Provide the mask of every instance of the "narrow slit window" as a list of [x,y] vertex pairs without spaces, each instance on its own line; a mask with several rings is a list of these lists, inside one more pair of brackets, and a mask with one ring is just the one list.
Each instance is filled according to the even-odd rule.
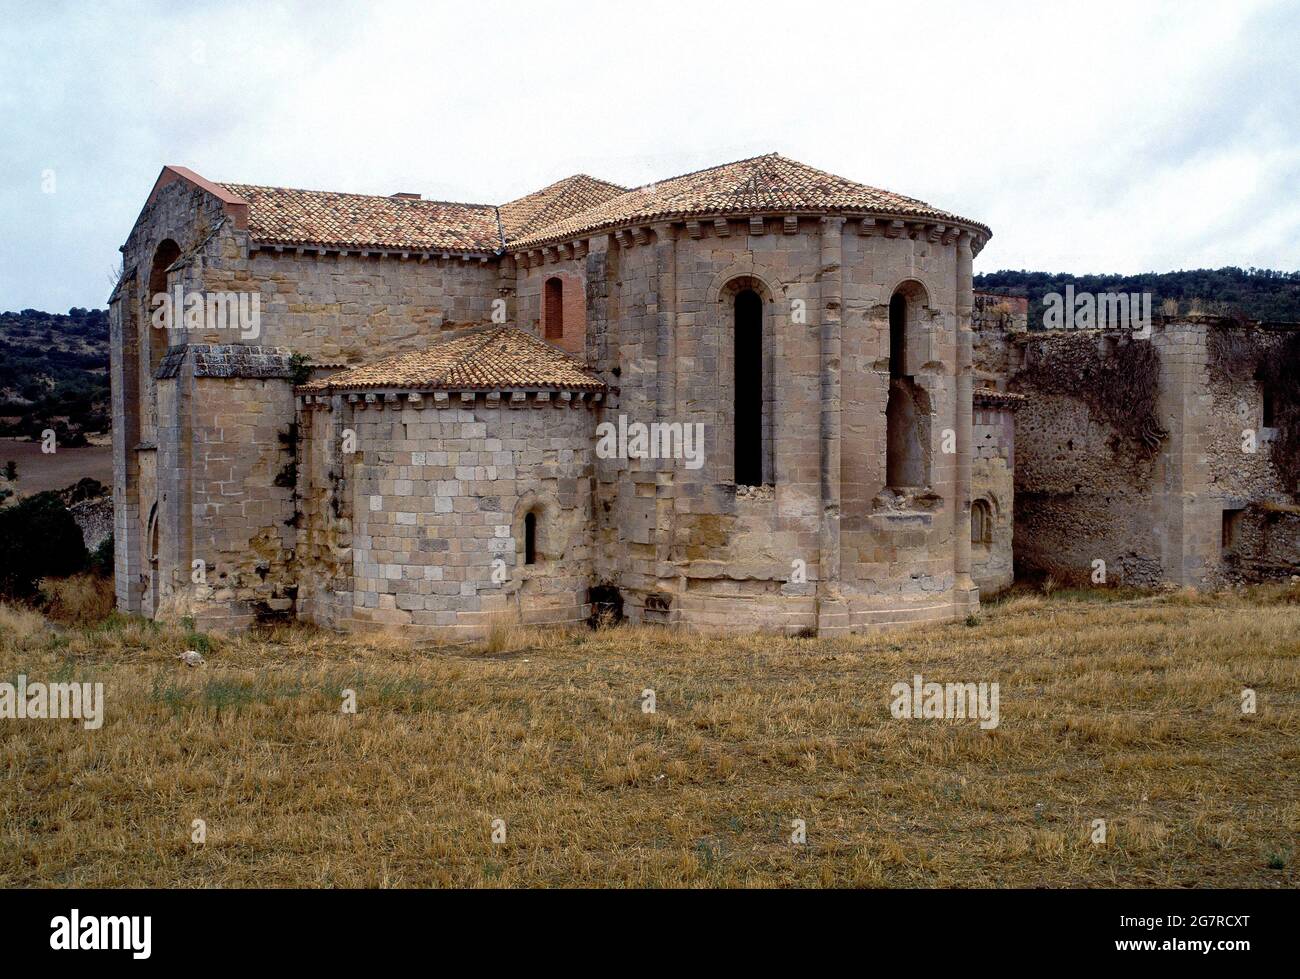
[[763,482],[763,387],[764,375],[762,298],[750,288],[736,294],[734,317],[734,428],[733,439],[735,484],[742,486],[761,486]]
[[992,517],[990,505],[985,500],[977,500],[972,503],[971,516],[971,541],[975,544],[990,544],[992,539]]
[[524,565],[536,565],[536,516],[535,512],[529,512],[524,518]]

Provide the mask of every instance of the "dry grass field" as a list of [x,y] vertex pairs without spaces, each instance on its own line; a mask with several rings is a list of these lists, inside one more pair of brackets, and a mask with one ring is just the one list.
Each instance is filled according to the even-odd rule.
[[[978,619],[938,629],[838,640],[691,637],[642,627],[553,634],[505,628],[478,647],[417,648],[398,637],[343,637],[299,628],[222,639],[114,616],[96,625],[53,625],[31,612],[0,606],[0,680],[89,680],[105,684],[107,721],[95,732],[72,720],[0,720],[0,886],[872,886],[899,887],[1046,886],[1296,887],[1300,852],[1300,587],[1211,596],[1096,593],[1021,594],[988,606]],[[919,673],[929,680],[999,682],[1001,724],[983,731],[975,721],[895,720],[889,713],[889,686]],[[189,669],[172,657],[190,647],[205,653],[207,665]],[[1258,694],[1257,713],[1243,714],[1240,697],[1247,686]],[[807,844],[789,842],[795,818],[806,821]],[[343,689],[356,690],[357,713],[341,712]],[[1106,819],[1106,844],[1089,840],[1095,819]],[[653,688],[657,711],[643,713],[639,696]],[[196,818],[206,822],[206,843],[190,840]],[[492,842],[494,819],[505,820],[505,842]]]
[[42,452],[41,443],[0,437],[0,466],[11,460],[16,463],[19,478],[15,487],[25,496],[69,486],[86,477],[96,478],[107,486],[112,486],[112,444],[94,444],[79,448],[59,448],[56,452],[48,454]]

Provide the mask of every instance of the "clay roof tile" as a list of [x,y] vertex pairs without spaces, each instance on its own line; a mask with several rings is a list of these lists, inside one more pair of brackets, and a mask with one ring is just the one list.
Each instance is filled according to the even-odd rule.
[[477,327],[436,338],[422,349],[399,354],[337,373],[300,386],[297,390],[306,393],[326,393],[383,388],[425,391],[534,390],[605,391],[605,384],[579,361],[526,331],[507,325]]

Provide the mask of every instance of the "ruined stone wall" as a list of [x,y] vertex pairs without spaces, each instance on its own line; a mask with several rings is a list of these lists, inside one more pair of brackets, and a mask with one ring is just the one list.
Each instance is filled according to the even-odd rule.
[[[972,575],[980,590],[981,598],[992,595],[1010,586],[1014,580],[1014,535],[1015,413],[1012,405],[1000,404],[977,392],[974,410],[972,449],[972,504],[981,503],[988,509],[989,525],[987,535],[972,533]],[[1024,402],[1016,402],[1014,408],[1019,408]]]
[[1213,532],[1216,515],[1221,553],[1214,579],[1229,583],[1283,577],[1300,572],[1300,514],[1294,494],[1288,491],[1271,451],[1279,429],[1264,425],[1264,391],[1257,377],[1258,366],[1266,359],[1282,357],[1289,330],[1218,322],[1209,324],[1206,334],[1205,451],[1207,492],[1216,501],[1218,512],[1205,516]]
[[1106,561],[1107,581],[1152,586],[1162,578],[1164,531],[1155,518],[1153,489],[1158,459],[1127,438],[1074,391],[1075,363],[1082,358],[1109,357],[1120,338],[1094,333],[1041,333],[1020,336],[1022,370],[1011,378],[1011,388],[1027,396],[1016,416],[1015,519],[1014,533],[1016,561],[1023,571],[1051,573],[1059,580],[1091,579],[1094,560]]
[[995,293],[977,291],[973,295],[973,306],[972,325],[976,331],[1005,332],[1019,332],[1027,329],[1029,306],[1027,297],[1007,296]]
[[973,333],[973,365],[976,388],[990,388],[1000,391],[1007,391],[1010,380],[1021,368],[1025,347],[1023,341],[1027,333],[1022,330],[1010,331],[994,326],[976,324]]
[[[590,408],[538,397],[495,403],[480,395],[471,405],[426,395],[418,404],[396,394],[350,405],[345,397],[332,402],[342,420],[313,417],[309,425],[313,473],[305,529],[306,559],[318,565],[303,581],[309,592],[302,605],[326,624],[345,627],[402,626],[430,636],[467,638],[485,636],[495,615],[521,616],[525,623],[570,623],[588,617],[587,589],[591,578],[591,487],[594,420]],[[345,533],[322,486],[342,487],[350,496],[349,532]],[[537,563],[524,564],[524,519],[531,510],[537,514]],[[336,564],[350,559],[351,608],[342,608],[329,583],[345,581]],[[349,458],[326,446],[342,428],[356,432],[356,452]],[[496,559],[500,560],[504,581],[492,578]],[[323,405],[308,412],[315,417],[331,414]]]
[[350,482],[356,448],[356,431],[349,427],[351,414],[343,397],[336,394],[327,405],[298,411],[299,446],[298,503],[299,516],[295,548],[298,589],[297,613],[300,618],[328,628],[343,628],[353,609],[353,569],[352,544],[353,494]]
[[[1025,334],[1014,339],[1022,354],[1010,386],[1029,396],[1017,419],[1015,547],[1018,563],[1066,577],[1091,578],[1094,560],[1104,560],[1107,581],[1143,585],[1166,583],[1203,587],[1288,573],[1296,546],[1287,535],[1292,525],[1286,511],[1264,509],[1292,503],[1267,449],[1271,433],[1262,428],[1262,395],[1253,377],[1254,366],[1280,336],[1207,316],[1155,322],[1149,341],[1112,331]],[[1161,433],[1154,448],[1144,447],[1142,426],[1132,426],[1130,414],[1096,400],[1105,383],[1101,371],[1090,374],[1094,388],[1067,371],[1055,384],[1040,368],[1053,358],[1091,356],[1112,365],[1125,355],[1126,344],[1148,344],[1155,357],[1155,421]],[[1230,369],[1224,352],[1240,342],[1253,348],[1246,369]],[[1256,435],[1254,453],[1244,449],[1247,430]]]

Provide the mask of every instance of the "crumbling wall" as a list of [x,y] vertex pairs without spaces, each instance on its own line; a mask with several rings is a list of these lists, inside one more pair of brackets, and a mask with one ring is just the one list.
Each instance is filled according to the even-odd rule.
[[[1205,456],[1209,489],[1217,502],[1222,561],[1216,571],[1218,580],[1234,582],[1284,577],[1300,571],[1300,496],[1289,478],[1300,443],[1300,405],[1294,378],[1300,375],[1300,331],[1225,321],[1210,324],[1207,337],[1206,434]],[[1265,394],[1271,395],[1273,417],[1265,419]]]
[[349,425],[344,399],[336,394],[327,404],[299,406],[297,427],[301,437],[299,453],[298,502],[300,517],[297,529],[295,554],[299,593],[297,608],[299,617],[329,628],[340,628],[350,615],[353,603],[352,552],[353,496],[349,480],[356,448],[356,432]]
[[982,503],[988,515],[987,533],[980,533],[976,522],[972,520],[972,575],[984,598],[1011,586],[1014,580],[1014,528],[1016,411],[1023,406],[1023,399],[1015,395],[977,390],[974,395],[971,494],[973,507]]
[[1279,363],[1292,332],[1204,315],[1156,322],[1148,339],[1114,331],[1027,334],[1015,339],[1023,354],[1009,386],[1029,396],[1017,419],[1016,508],[1015,543],[1018,566],[1067,578],[1094,580],[1099,569],[1108,583],[1213,585],[1289,573],[1295,566],[1288,507],[1295,499],[1273,453],[1278,433],[1263,424],[1262,366]]

